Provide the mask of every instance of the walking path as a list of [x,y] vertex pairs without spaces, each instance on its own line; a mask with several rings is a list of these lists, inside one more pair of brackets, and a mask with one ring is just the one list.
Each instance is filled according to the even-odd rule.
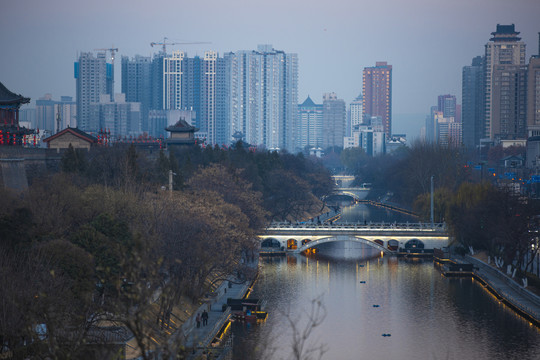
[[517,283],[498,269],[495,268],[480,260],[468,255],[464,257],[455,259],[461,262],[473,263],[476,268],[475,275],[485,282],[495,293],[497,297],[515,309],[530,321],[540,327],[540,297],[524,288]]
[[[186,337],[185,343],[185,347],[189,349],[193,348],[193,352],[187,359],[195,359],[202,355],[203,351],[210,346],[212,341],[223,325],[229,320],[231,313],[229,307],[223,312],[223,304],[227,304],[227,298],[241,298],[248,292],[252,279],[242,282],[237,279],[233,276],[230,276],[229,281],[225,280],[214,292],[215,296],[205,301],[182,326],[182,330]],[[198,313],[202,314],[205,309],[209,314],[207,326],[202,326],[202,320],[200,327],[196,327],[196,317]],[[255,269],[258,267],[258,256],[254,261],[247,265]]]

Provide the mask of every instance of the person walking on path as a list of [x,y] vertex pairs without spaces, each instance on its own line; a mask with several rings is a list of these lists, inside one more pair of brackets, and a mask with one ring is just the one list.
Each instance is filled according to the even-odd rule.
[[202,314],[203,327],[204,325],[205,327],[208,323],[208,314],[206,310],[204,310]]
[[201,316],[199,312],[196,317],[196,324],[197,328],[200,328],[201,322]]

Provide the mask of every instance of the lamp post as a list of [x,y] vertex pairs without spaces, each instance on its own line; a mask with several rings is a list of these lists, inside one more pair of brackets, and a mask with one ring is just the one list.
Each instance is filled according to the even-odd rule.
[[431,207],[430,216],[432,228],[434,225],[434,186],[433,179],[434,181],[434,177],[432,174],[431,179],[431,205],[430,203]]
[[178,175],[171,170],[169,170],[169,193],[172,197],[173,183],[173,175]]

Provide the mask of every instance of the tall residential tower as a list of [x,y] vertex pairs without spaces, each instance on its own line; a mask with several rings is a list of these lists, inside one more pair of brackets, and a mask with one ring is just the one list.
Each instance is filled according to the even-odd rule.
[[92,52],[84,52],[80,54],[78,61],[74,65],[74,75],[76,80],[77,124],[82,131],[98,133],[99,129],[99,120],[91,116],[90,107],[91,103],[99,103],[102,95],[108,94],[110,99],[112,98],[113,68],[112,64],[107,61],[105,52],[98,52],[96,57]]
[[462,76],[462,115],[463,143],[465,147],[473,149],[480,145],[480,140],[484,135],[484,59],[480,55],[472,59],[472,65],[463,67]]
[[392,121],[391,117],[392,113],[392,66],[387,64],[387,62],[376,62],[375,67],[366,67],[363,71],[363,116],[368,117],[377,116],[381,117],[385,134],[389,137],[391,134]]
[[297,55],[273,49],[271,45],[259,45],[257,51],[240,51],[225,54],[228,111],[227,120],[230,126],[229,135],[242,134],[246,142],[256,146],[263,146],[269,149],[286,149],[293,152],[297,143],[295,137],[297,113],[298,62]]
[[492,37],[485,47],[485,124],[484,128],[485,136],[493,140],[514,139],[525,138],[526,134],[526,85],[525,46],[515,29],[514,25],[498,25],[495,32],[491,33]]
[[344,100],[338,99],[336,93],[325,93],[323,96],[323,121],[322,128],[323,132],[322,137],[322,145],[324,150],[330,147],[337,147],[344,148],[345,127],[346,123],[346,105]]

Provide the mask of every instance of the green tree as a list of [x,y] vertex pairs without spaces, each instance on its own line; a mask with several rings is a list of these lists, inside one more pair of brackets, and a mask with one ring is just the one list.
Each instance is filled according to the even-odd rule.
[[74,149],[71,143],[70,143],[68,148],[62,156],[61,163],[61,171],[68,173],[82,173],[86,170],[87,166],[87,162],[85,154],[85,150],[81,149]]

